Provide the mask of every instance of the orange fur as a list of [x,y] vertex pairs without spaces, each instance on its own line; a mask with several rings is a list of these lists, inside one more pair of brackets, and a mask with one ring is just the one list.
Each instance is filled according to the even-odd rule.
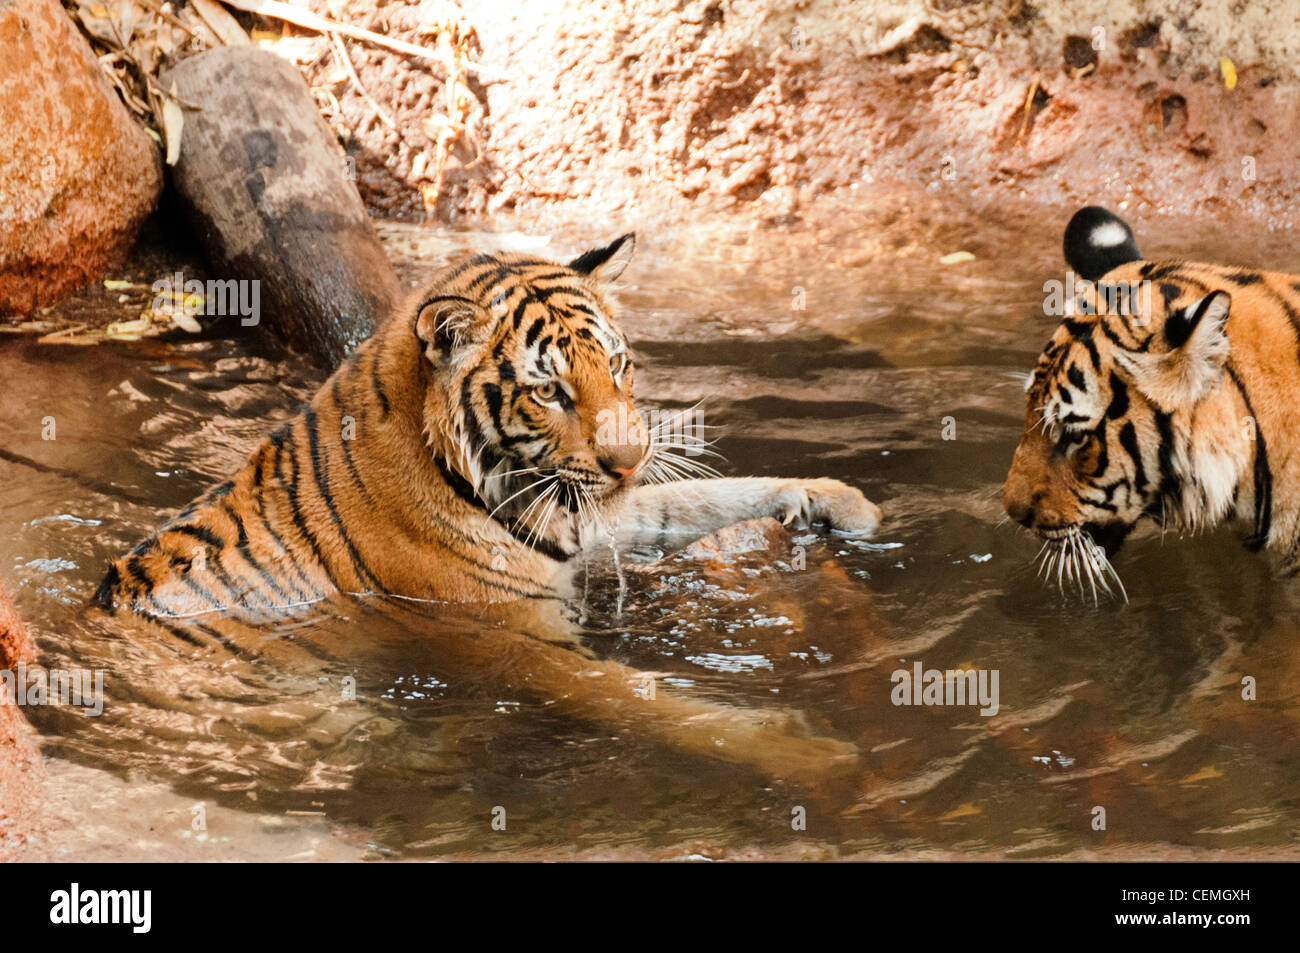
[[306,409],[265,438],[233,478],[207,492],[110,568],[92,603],[110,613],[156,624],[204,654],[271,657],[292,647],[260,634],[261,624],[311,616],[314,632],[355,611],[382,611],[413,632],[428,624],[409,599],[474,604],[483,637],[443,639],[446,669],[468,678],[485,670],[575,716],[623,725],[630,717],[677,746],[783,775],[818,773],[852,763],[853,745],[809,735],[797,712],[728,707],[662,690],[645,698],[646,674],[588,657],[567,615],[568,559],[607,539],[663,543],[699,536],[740,520],[768,516],[865,534],[875,530],[880,512],[857,490],[837,481],[754,478],[662,480],[701,473],[697,462],[666,463],[673,446],[646,431],[632,401],[633,371],[607,288],[628,261],[629,236],[563,265],[519,255],[482,255],[446,269],[398,311],[330,377]]
[[[1113,553],[1134,525],[1147,516],[1181,529],[1198,529],[1231,518],[1251,525],[1250,546],[1274,546],[1293,570],[1300,555],[1300,455],[1295,448],[1290,415],[1300,391],[1300,276],[1203,264],[1137,260],[1112,269],[1075,304],[1080,312],[1064,320],[1040,357],[1028,390],[1025,430],[1003,488],[1004,507],[1013,518],[1051,540],[1070,530],[1082,530]],[[1129,297],[1107,293],[1119,285],[1141,291]]]

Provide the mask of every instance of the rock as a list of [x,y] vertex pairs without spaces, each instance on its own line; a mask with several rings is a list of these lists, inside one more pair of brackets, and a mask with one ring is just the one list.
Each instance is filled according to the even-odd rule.
[[0,669],[11,668],[20,662],[33,660],[33,651],[24,626],[16,610],[3,585],[0,583]]
[[709,563],[724,564],[734,563],[742,557],[761,553],[774,560],[788,555],[792,542],[791,533],[777,520],[769,516],[729,525],[710,535],[697,540],[682,550],[682,557]]
[[0,157],[0,316],[25,315],[102,276],[122,263],[144,219],[153,208],[163,186],[160,150],[122,104],[84,39],[56,0],[0,0]]

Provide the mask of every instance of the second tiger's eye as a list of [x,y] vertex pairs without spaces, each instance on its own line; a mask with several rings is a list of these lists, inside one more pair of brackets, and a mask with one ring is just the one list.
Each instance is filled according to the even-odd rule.
[[620,352],[611,356],[610,361],[610,366],[611,374],[616,378],[622,375],[628,364],[628,358],[626,352]]

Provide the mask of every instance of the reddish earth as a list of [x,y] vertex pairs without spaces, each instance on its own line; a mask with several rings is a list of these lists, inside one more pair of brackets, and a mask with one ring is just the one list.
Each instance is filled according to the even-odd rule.
[[[0,698],[0,860],[22,845],[25,818],[29,811],[29,799],[34,786],[38,763],[25,719],[10,701]],[[0,670],[12,670],[20,662],[33,660],[32,648],[21,620],[4,587],[0,583]]]
[[161,163],[156,146],[128,112],[102,72],[90,48],[56,0],[16,0],[0,4],[0,117],[0,318],[27,314],[122,265],[144,217],[152,210],[162,187]]
[[[1126,0],[992,4],[971,0],[937,0],[925,5],[882,0],[867,13],[851,0],[551,0],[545,3],[307,0],[319,12],[483,65],[465,74],[347,39],[345,60],[324,36],[287,27],[280,51],[295,58],[339,140],[371,214],[409,220],[513,222],[524,227],[541,215],[621,226],[725,217],[769,228],[816,226],[844,209],[980,208],[1010,198],[1060,206],[1094,201],[1140,211],[1225,214],[1290,225],[1297,202],[1290,170],[1300,164],[1300,118],[1291,107],[1300,85],[1290,52],[1300,31],[1300,13],[1271,0],[1241,10],[1229,0],[1169,0],[1155,5]],[[55,0],[16,0],[0,8],[0,40],[23,52],[0,67],[0,239],[0,315],[28,312],[117,267],[161,184],[157,148],[132,121]],[[1236,77],[1230,89],[1219,60],[1231,54]],[[241,15],[247,26],[283,26]]]
[[[984,206],[1008,198],[1061,205],[1095,201],[1142,211],[1226,213],[1290,225],[1297,203],[1290,170],[1300,164],[1300,118],[1291,107],[1300,85],[1290,52],[1300,31],[1300,13],[1271,0],[1242,9],[1228,0],[1169,0],[1155,5],[1126,0],[992,4],[971,0],[873,3],[869,16],[851,0],[552,0],[546,3],[308,0],[316,11],[451,55],[455,47],[483,68],[461,73],[348,39],[345,64],[327,38],[290,28],[281,52],[293,54],[342,144],[361,195],[374,215],[405,219],[527,221],[543,214],[623,225],[728,217],[769,227],[814,225],[844,208],[916,207]],[[0,316],[28,312],[117,267],[160,188],[158,149],[129,117],[56,0],[13,0],[0,8],[0,41],[17,52],[0,68]],[[1234,61],[1232,89],[1219,62],[1224,55]],[[275,26],[240,14],[248,26]]]
[[[922,188],[949,202],[1010,196],[1055,204],[1089,201],[1211,213],[1224,209],[1290,222],[1295,190],[1289,171],[1300,161],[1300,120],[1290,106],[1298,88],[1284,38],[1300,31],[1294,13],[1236,15],[1226,2],[984,4],[954,2],[878,5],[870,16],[844,0],[721,0],[507,4],[465,0],[460,6],[479,39],[473,54],[488,70],[465,89],[468,117],[437,197],[440,220],[548,211],[621,220],[680,220],[726,213],[775,225],[794,224],[845,201],[867,205],[898,190]],[[331,85],[340,108],[333,122],[355,162],[362,196],[377,214],[420,219],[431,182],[432,117],[447,110],[441,75],[376,49],[354,46],[351,52],[366,95],[345,77]],[[371,26],[414,41],[431,42],[417,14],[425,5],[391,5],[369,10],[358,0],[335,7]],[[314,84],[342,75],[327,55],[306,69]],[[1237,55],[1235,88],[1229,89],[1219,61]],[[1280,33],[1272,46],[1257,22],[1261,16]]]

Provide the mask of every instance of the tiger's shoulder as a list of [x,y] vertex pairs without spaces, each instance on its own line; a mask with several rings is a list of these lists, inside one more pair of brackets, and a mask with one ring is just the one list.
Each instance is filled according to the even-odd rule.
[[[522,255],[476,255],[446,269],[404,305],[327,380],[306,407],[262,440],[236,475],[209,490],[111,565],[91,603],[107,611],[127,610],[161,619],[197,618],[236,609],[256,620],[339,593],[389,593],[424,599],[491,602],[551,596],[557,568],[581,548],[580,517],[591,499],[614,501],[631,485],[624,480],[646,447],[613,445],[596,433],[599,414],[619,404],[629,407],[632,369],[606,286],[625,265],[632,239],[627,237],[562,264]],[[546,481],[522,478],[554,471]]]

